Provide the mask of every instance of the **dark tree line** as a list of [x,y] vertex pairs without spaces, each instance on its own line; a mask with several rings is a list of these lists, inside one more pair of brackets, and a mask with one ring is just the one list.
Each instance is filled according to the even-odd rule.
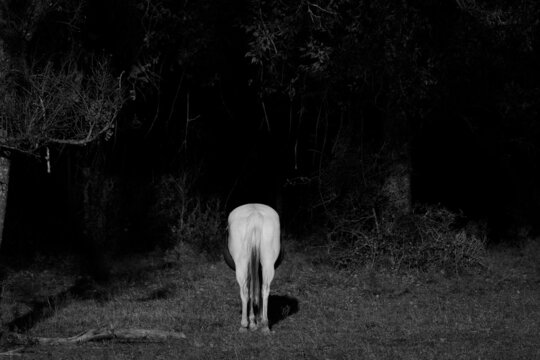
[[[11,181],[16,190],[9,197],[7,230],[12,246],[23,238],[41,243],[42,231],[21,235],[26,222],[48,230],[58,244],[81,244],[84,249],[118,248],[168,245],[172,227],[178,236],[213,237],[213,232],[200,234],[201,225],[187,215],[226,211],[243,202],[265,202],[280,209],[286,228],[296,232],[319,230],[332,234],[347,224],[343,218],[367,219],[362,228],[379,228],[398,215],[410,213],[416,206],[439,203],[472,219],[486,222],[493,238],[513,237],[518,232],[537,231],[535,219],[540,212],[538,157],[538,45],[540,5],[535,1],[351,1],[175,1],[157,0],[73,1],[3,1],[0,15],[0,37],[2,44],[2,148],[6,157],[16,160]],[[35,215],[22,211],[31,204]],[[47,162],[53,167],[50,175],[45,172]]]

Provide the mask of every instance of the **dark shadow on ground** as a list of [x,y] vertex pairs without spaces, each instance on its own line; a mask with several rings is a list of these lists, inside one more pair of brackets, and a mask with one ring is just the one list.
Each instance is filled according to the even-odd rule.
[[27,303],[31,308],[31,310],[9,322],[4,326],[11,332],[15,332],[22,333],[27,331],[40,321],[52,316],[58,309],[67,305],[72,298],[85,299],[94,299],[101,303],[109,300],[110,294],[105,287],[88,278],[80,278],[73,286],[66,290],[54,295],[48,297],[44,300],[39,301],[35,300]]
[[[49,296],[36,299],[31,292],[21,297],[20,301],[29,306],[30,310],[1,326],[11,332],[23,333],[29,330],[39,322],[52,316],[57,310],[66,306],[74,299],[83,300],[92,299],[100,303],[110,301],[119,289],[118,284],[124,284],[143,283],[148,280],[152,273],[166,269],[175,265],[165,261],[161,262],[140,262],[140,258],[130,259],[117,264],[115,271],[99,281],[90,276],[82,276],[69,288],[63,291]],[[140,300],[145,301],[166,298],[174,295],[174,286],[166,285],[160,288],[152,290]],[[6,271],[0,265],[0,278],[5,277]]]
[[298,312],[299,308],[299,303],[297,299],[286,295],[269,295],[268,312],[268,317],[270,326],[271,326]]

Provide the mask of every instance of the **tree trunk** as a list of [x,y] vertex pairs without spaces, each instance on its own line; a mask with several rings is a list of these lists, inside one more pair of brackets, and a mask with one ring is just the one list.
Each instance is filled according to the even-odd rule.
[[382,190],[385,200],[385,204],[382,210],[382,219],[383,229],[391,229],[396,225],[396,221],[405,216],[409,215],[412,211],[411,180],[411,169],[409,160],[399,156],[395,156],[390,167],[389,172],[384,181]]
[[410,168],[407,163],[396,161],[392,166],[390,174],[385,180],[383,188],[383,191],[389,206],[391,209],[393,214],[399,216],[408,214],[412,211],[411,196],[411,182],[410,178],[411,174]]
[[5,216],[7,200],[8,188],[9,184],[10,164],[10,160],[6,157],[0,155],[0,246],[3,238],[3,232]]
[[410,149],[411,133],[411,124],[409,118],[391,117],[383,117],[383,131],[384,141],[388,146],[390,159],[392,163],[383,185],[383,192],[387,201],[387,207],[385,216],[385,220],[393,222],[393,219],[409,214],[412,210],[411,177],[412,170],[411,165],[411,153]]

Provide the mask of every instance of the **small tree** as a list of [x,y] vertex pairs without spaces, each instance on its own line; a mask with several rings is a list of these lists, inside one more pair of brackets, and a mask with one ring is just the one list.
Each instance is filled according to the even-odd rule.
[[[86,145],[104,134],[110,136],[116,116],[123,102],[120,80],[112,77],[106,62],[102,60],[95,62],[86,74],[73,63],[69,63],[56,70],[51,62],[42,68],[33,70],[26,80],[28,85],[24,88],[9,81],[10,72],[0,70],[0,128],[2,132],[0,139],[0,148],[33,154],[51,144]],[[0,62],[5,63],[0,57]]]
[[[28,53],[29,44],[37,42],[36,37],[41,27],[53,18],[57,21],[62,20],[71,30],[79,23],[82,2],[59,1],[53,2],[39,0],[21,1],[7,1],[0,3],[0,244],[1,242],[9,179],[10,155],[13,151],[36,155],[42,153],[46,148],[46,160],[49,156],[48,146],[55,144],[82,145],[88,144],[101,136],[111,136],[117,114],[123,103],[124,99],[121,89],[121,78],[116,78],[112,75],[106,59],[92,60],[79,64],[75,51],[69,51],[62,61],[57,54],[32,54],[41,61],[33,60]],[[67,32],[67,40],[72,40],[71,33]]]

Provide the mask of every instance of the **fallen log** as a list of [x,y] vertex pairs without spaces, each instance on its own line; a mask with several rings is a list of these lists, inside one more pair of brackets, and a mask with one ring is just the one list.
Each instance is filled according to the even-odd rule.
[[102,327],[104,328],[91,329],[71,337],[58,338],[38,337],[29,336],[13,333],[9,334],[13,342],[28,344],[52,345],[76,344],[85,342],[116,339],[125,340],[145,340],[162,341],[170,339],[186,339],[185,333],[179,332],[168,331],[149,329],[127,328],[120,328]]
[[25,349],[23,348],[25,347],[19,347],[21,348],[17,348],[9,350],[4,352],[0,352],[0,356],[7,356],[11,357],[16,356],[21,356],[20,352]]

